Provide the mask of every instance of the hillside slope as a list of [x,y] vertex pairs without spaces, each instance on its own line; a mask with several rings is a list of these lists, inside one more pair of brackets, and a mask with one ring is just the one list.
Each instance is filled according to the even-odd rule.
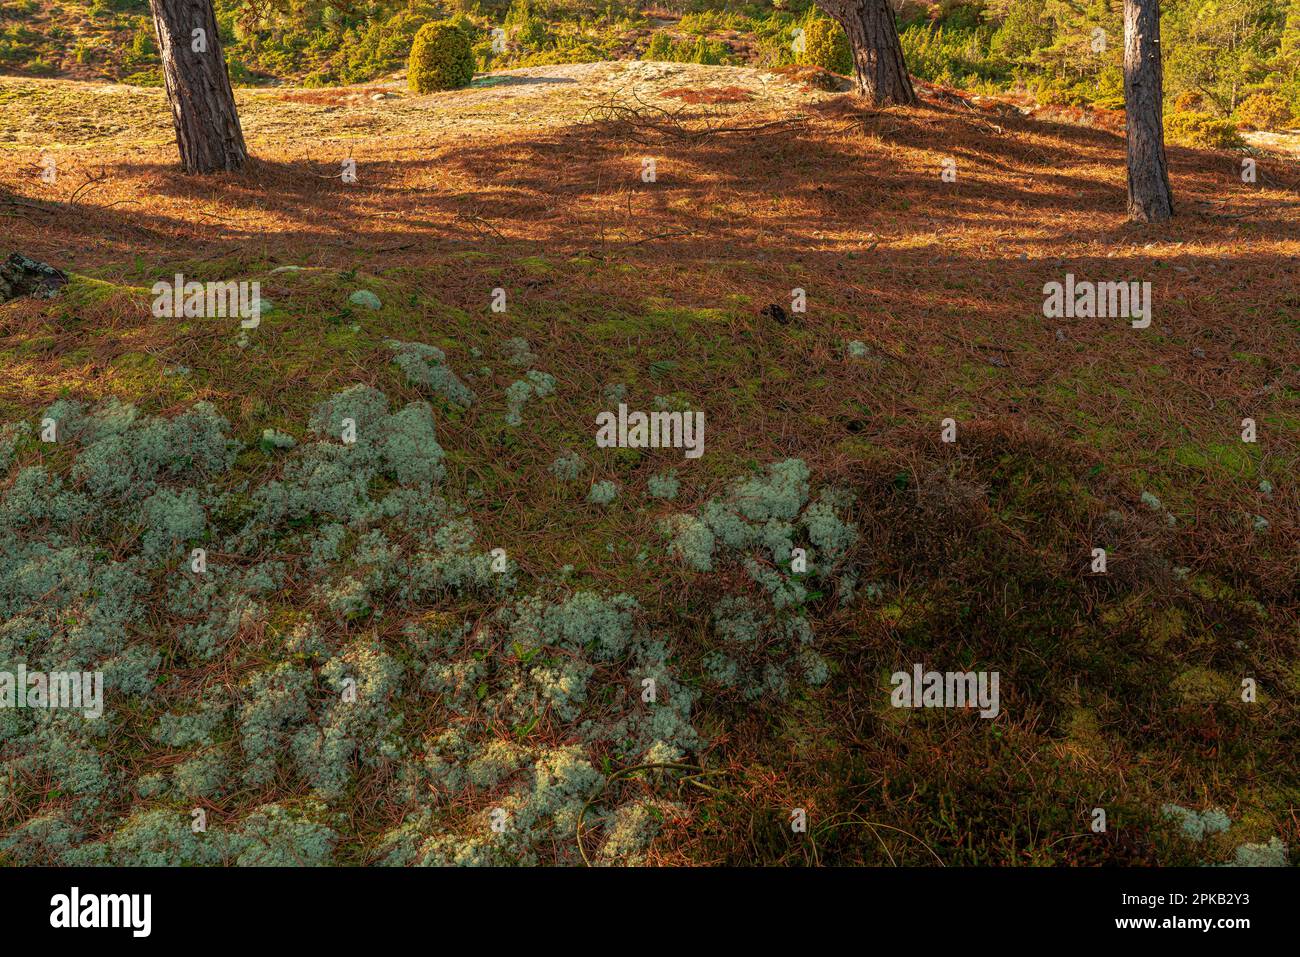
[[[1300,210],[1295,163],[1260,155],[1256,184],[1242,183],[1238,154],[1170,150],[1177,218],[1161,229],[1126,223],[1122,136],[936,92],[914,110],[882,109],[747,68],[628,63],[534,68],[480,79],[471,90],[413,98],[396,87],[238,92],[253,167],[241,174],[192,179],[179,173],[159,92],[5,78],[0,211],[7,245],[73,274],[60,299],[0,304],[0,407],[13,451],[0,516],[6,562],[43,567],[42,548],[72,548],[131,583],[133,603],[107,608],[101,595],[131,591],[93,577],[43,606],[6,576],[1,654],[110,656],[107,735],[24,716],[3,741],[0,857],[10,862],[617,862],[1073,864],[1231,862],[1245,846],[1295,845],[1300,631]],[[53,448],[36,434],[55,402],[113,399],[168,421],[206,401],[239,445],[226,460],[220,424],[186,419],[206,442],[115,485],[110,444],[160,423],[56,406],[71,436]],[[154,317],[151,286],[178,273],[199,281],[256,280],[271,308],[251,332],[228,319]],[[889,675],[915,666],[1000,673],[1000,714],[891,708]],[[705,451],[598,448],[595,416],[623,404],[706,414]],[[1151,282],[1152,320],[1045,317],[1044,284],[1078,280]],[[185,562],[201,541],[230,603],[188,597]],[[1226,811],[1228,831],[1198,839],[1165,805]],[[347,411],[373,433],[349,452],[336,433]],[[200,507],[192,523],[158,517],[179,500]],[[701,772],[626,772],[641,763],[687,763]],[[357,679],[356,711],[338,703],[346,677]],[[813,554],[808,574],[791,565],[791,543]],[[505,578],[488,573],[492,548],[509,556]],[[194,807],[206,810],[208,834],[188,834]],[[42,153],[56,158],[57,181],[41,182]],[[808,811],[809,832],[790,832],[793,808]],[[1090,831],[1093,808],[1107,809],[1108,830]],[[1107,573],[1090,571],[1096,547],[1108,552]],[[94,644],[83,622],[112,623]],[[651,676],[662,698],[638,699]]]

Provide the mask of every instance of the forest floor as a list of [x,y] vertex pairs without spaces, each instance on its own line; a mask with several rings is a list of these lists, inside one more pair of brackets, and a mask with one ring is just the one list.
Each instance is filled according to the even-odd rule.
[[[709,627],[698,577],[663,558],[658,519],[697,508],[760,465],[798,456],[822,483],[854,491],[865,587],[851,607],[813,610],[831,681],[760,709],[708,694],[696,707],[708,744],[698,761],[727,768],[743,803],[695,795],[657,844],[654,860],[709,862],[1181,863],[1227,859],[1240,843],[1300,840],[1297,700],[1300,676],[1300,164],[1280,153],[1256,152],[1256,182],[1242,182],[1242,154],[1170,148],[1176,219],[1154,228],[1126,221],[1123,137],[1108,127],[931,90],[916,109],[873,109],[849,94],[816,90],[792,77],[743,68],[631,62],[533,68],[480,78],[467,90],[416,97],[394,82],[344,90],[238,90],[237,99],[253,163],[244,173],[195,178],[178,171],[167,103],[160,90],[0,77],[0,245],[67,270],[75,280],[58,300],[0,305],[0,419],[34,421],[52,400],[120,398],[168,415],[207,399],[249,444],[271,426],[296,433],[321,399],[359,381],[414,397],[389,364],[386,338],[432,343],[473,378],[479,404],[437,424],[452,493],[468,501],[484,539],[504,544],[527,581],[569,564],[584,587],[631,593],[679,646]],[[889,714],[887,674],[915,663],[1001,668],[1003,704],[999,720],[949,713],[901,723]],[[597,450],[593,423],[609,384],[624,383],[632,409],[671,396],[707,413],[706,454]],[[232,322],[180,323],[150,315],[150,286],[178,272],[197,280],[256,280],[275,307],[243,348]],[[1045,318],[1044,283],[1083,280],[1151,283],[1150,328],[1119,318]],[[501,424],[512,373],[497,357],[508,337],[523,336],[558,386],[516,432]],[[624,491],[608,509],[554,479],[547,466],[568,447]],[[1235,824],[1221,845],[1191,843],[1159,810],[1163,804],[1224,808]],[[796,805],[837,823],[803,844],[783,824]],[[672,504],[646,497],[647,476],[676,467],[683,489]],[[1089,575],[1090,550],[1110,548],[1109,575]],[[357,288],[378,294],[378,312],[348,304]],[[343,836],[358,849],[373,837],[364,820]],[[1095,806],[1110,808],[1108,832],[1089,832]],[[1246,676],[1264,691],[1254,705],[1238,700]],[[42,155],[56,159],[57,181],[41,182]],[[507,312],[492,312],[493,289],[507,290]],[[1258,442],[1241,441],[1244,418],[1255,420]],[[958,442],[941,442],[944,419],[955,420]],[[356,183],[339,178],[345,159],[356,159]],[[792,312],[793,289],[805,290],[807,312]]]

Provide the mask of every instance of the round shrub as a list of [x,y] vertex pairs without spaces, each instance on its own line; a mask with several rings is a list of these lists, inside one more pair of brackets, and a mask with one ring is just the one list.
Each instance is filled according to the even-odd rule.
[[1241,126],[1257,130],[1274,130],[1284,128],[1290,125],[1295,116],[1289,104],[1282,98],[1274,94],[1266,93],[1255,93],[1243,100],[1234,113],[1234,120]]
[[853,61],[847,36],[839,24],[829,18],[813,16],[807,19],[802,26],[804,33],[804,46],[802,51],[797,53],[796,61],[799,65],[819,67],[840,75],[850,75],[853,71]]
[[447,23],[428,23],[417,32],[412,45],[408,67],[408,79],[410,87],[416,94],[460,88],[469,84],[474,74],[475,60],[469,37],[457,27]]
[[1191,111],[1175,111],[1165,116],[1165,128],[1166,138],[1173,143],[1191,148],[1226,149],[1243,147],[1244,143],[1231,122],[1216,118],[1208,114]]

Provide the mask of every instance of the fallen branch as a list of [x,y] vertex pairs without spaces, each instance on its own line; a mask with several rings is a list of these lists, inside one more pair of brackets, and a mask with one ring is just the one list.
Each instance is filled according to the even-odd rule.
[[[719,115],[699,117],[688,114],[685,105],[674,111],[642,100],[635,92],[631,94],[635,105],[619,99],[617,93],[608,100],[589,109],[583,118],[586,123],[605,123],[621,128],[621,134],[639,143],[646,143],[653,136],[696,142],[712,136],[752,133],[775,128],[803,125],[807,122],[807,117],[800,115],[747,124],[731,124],[715,125],[711,121]],[[689,120],[702,119],[703,126],[688,125]],[[728,120],[749,111],[743,111],[739,114],[725,114]]]
[[492,224],[488,221],[474,214],[470,214],[462,212],[455,217],[454,222],[468,224],[481,232],[485,230],[488,231],[501,241],[506,241],[506,237]]

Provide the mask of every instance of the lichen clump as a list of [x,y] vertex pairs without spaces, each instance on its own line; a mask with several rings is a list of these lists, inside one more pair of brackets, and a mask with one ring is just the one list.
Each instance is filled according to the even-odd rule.
[[[358,853],[374,863],[577,863],[576,820],[587,801],[588,849],[604,863],[637,859],[654,835],[656,818],[641,809],[656,798],[602,793],[609,769],[630,763],[680,760],[701,743],[689,720],[694,695],[676,679],[665,643],[649,631],[633,598],[585,591],[519,595],[514,563],[498,563],[463,508],[443,494],[444,460],[434,410],[423,401],[396,408],[372,386],[356,385],[321,401],[296,440],[269,428],[257,440],[259,474],[234,470],[243,448],[215,408],[201,403],[173,418],[147,416],[127,404],[58,402],[40,415],[57,437],[54,456],[29,427],[1,431],[9,475],[0,502],[0,670],[80,670],[104,675],[102,716],[64,709],[0,708],[0,863],[84,865],[317,865],[333,863],[358,789],[372,789],[408,811],[399,826],[366,837]],[[419,376],[442,365],[439,353],[399,343]],[[422,381],[453,399],[454,380]],[[226,804],[237,795],[260,796],[260,802]],[[204,828],[192,828],[196,808],[207,814]],[[270,789],[294,799],[265,802]]]
[[522,425],[522,414],[525,403],[534,397],[544,397],[553,393],[555,388],[555,379],[551,374],[531,369],[522,380],[515,381],[506,389],[507,412],[505,417],[507,424],[516,427]]
[[575,453],[566,451],[555,458],[549,467],[549,472],[561,481],[575,481],[581,473],[583,465],[581,458]]
[[815,497],[811,494],[809,469],[801,460],[792,459],[770,465],[763,474],[736,482],[726,495],[709,500],[698,514],[680,513],[664,519],[659,527],[668,540],[668,551],[693,573],[721,572],[730,567],[742,568],[755,587],[750,594],[722,594],[713,606],[713,633],[718,642],[703,661],[707,676],[719,687],[735,690],[748,700],[771,696],[784,699],[796,684],[820,685],[829,678],[829,665],[814,648],[814,634],[806,606],[813,590],[837,589],[841,603],[851,599],[855,577],[847,559],[858,537],[857,528],[842,517],[851,504],[851,497],[834,489],[822,489]]
[[592,484],[588,494],[587,501],[593,504],[604,506],[611,505],[618,497],[618,487],[613,481],[602,480]]
[[467,407],[473,404],[475,397],[473,393],[448,365],[445,353],[440,349],[423,343],[388,340],[386,344],[395,353],[393,361],[404,373],[408,382],[444,397],[451,402]]
[[658,499],[671,500],[675,499],[681,486],[675,469],[667,471],[650,476],[647,483],[647,490],[651,496]]

